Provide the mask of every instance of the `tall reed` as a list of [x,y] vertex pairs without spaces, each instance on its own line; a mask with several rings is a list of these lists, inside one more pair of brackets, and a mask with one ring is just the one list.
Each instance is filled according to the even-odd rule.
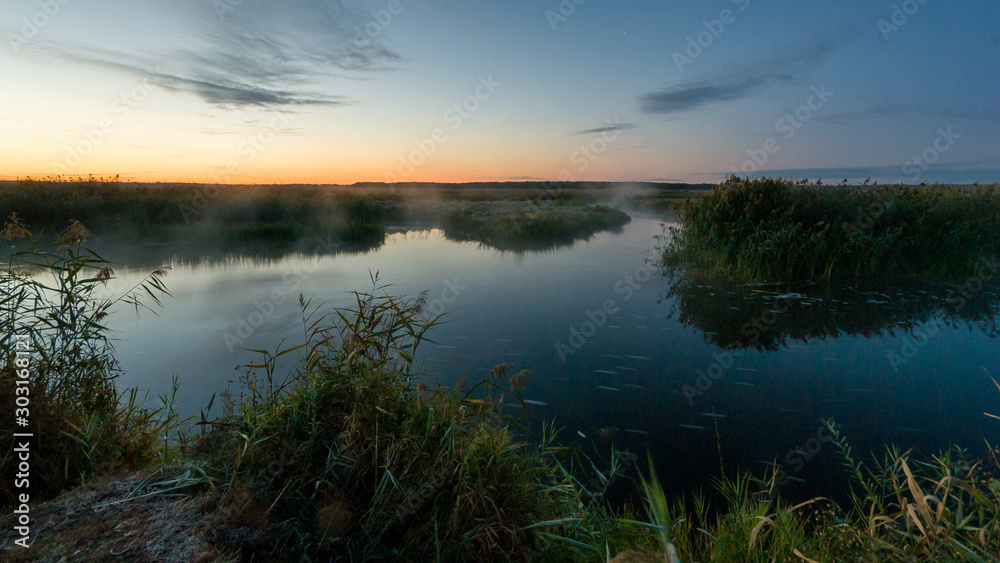
[[672,238],[663,254],[665,265],[707,275],[719,275],[749,280],[805,280],[858,278],[881,279],[897,276],[974,275],[983,267],[982,260],[995,262],[1000,251],[1000,233],[994,227],[1000,219],[1000,186],[958,188],[938,185],[926,187],[885,186],[863,187],[804,186],[777,179],[745,179],[733,177],[716,187],[708,197],[686,201],[682,208],[681,227],[671,229]]
[[[114,355],[113,336],[105,321],[115,308],[124,305],[140,309],[144,298],[157,305],[161,296],[169,295],[163,282],[164,270],[158,269],[119,296],[103,297],[100,289],[115,277],[112,265],[82,245],[91,236],[84,226],[74,221],[53,243],[43,244],[33,237],[25,224],[14,215],[0,234],[14,243],[10,259],[0,273],[0,403],[13,406],[15,389],[15,339],[26,338],[30,355],[29,418],[31,425],[23,430],[38,437],[31,441],[32,493],[38,498],[49,498],[89,477],[123,469],[142,467],[162,452],[162,439],[179,421],[172,409],[172,394],[163,395],[160,408],[151,408],[137,389],[119,389],[116,384],[121,372]],[[4,475],[14,471],[12,434],[6,432],[0,439]],[[7,494],[14,480],[4,478],[0,490]],[[28,246],[18,251],[17,245],[25,238]]]

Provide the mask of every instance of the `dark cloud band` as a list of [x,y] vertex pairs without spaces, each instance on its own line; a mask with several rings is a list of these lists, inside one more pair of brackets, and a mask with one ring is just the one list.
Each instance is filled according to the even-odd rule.
[[773,85],[792,83],[804,76],[813,68],[824,62],[847,38],[847,34],[836,34],[773,53],[763,59],[734,67],[729,67],[697,76],[674,85],[639,97],[640,108],[646,114],[677,114],[689,112],[709,105],[737,100],[758,94]]

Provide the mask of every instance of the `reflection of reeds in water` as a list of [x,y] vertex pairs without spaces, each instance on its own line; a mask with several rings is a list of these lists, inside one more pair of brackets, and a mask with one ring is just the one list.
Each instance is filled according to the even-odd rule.
[[674,315],[684,325],[700,329],[709,343],[728,349],[776,350],[798,341],[822,340],[844,336],[886,336],[911,335],[922,331],[930,322],[951,327],[966,326],[994,338],[1000,333],[997,323],[1000,305],[1000,281],[978,284],[979,290],[966,299],[960,291],[965,283],[902,281],[873,282],[864,286],[830,286],[814,284],[742,284],[720,279],[704,280],[688,275],[671,278],[663,300],[672,302]]

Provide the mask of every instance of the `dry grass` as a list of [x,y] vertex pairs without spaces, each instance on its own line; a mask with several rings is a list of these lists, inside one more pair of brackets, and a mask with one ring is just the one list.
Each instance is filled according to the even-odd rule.
[[128,476],[97,481],[47,503],[33,505],[32,546],[29,551],[13,545],[12,514],[0,515],[0,559],[12,562],[99,561],[189,563],[238,561],[211,545],[204,534],[210,530],[209,522],[200,509],[201,498],[174,498],[151,496],[130,500],[146,480],[146,475],[134,474]]

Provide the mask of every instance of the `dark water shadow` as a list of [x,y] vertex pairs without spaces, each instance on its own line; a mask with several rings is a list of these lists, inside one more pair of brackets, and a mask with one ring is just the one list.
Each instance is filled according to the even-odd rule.
[[1000,309],[1000,284],[993,272],[984,267],[977,277],[929,282],[901,280],[832,286],[813,283],[783,284],[743,284],[731,281],[698,279],[676,274],[671,276],[669,288],[660,301],[670,303],[669,316],[677,318],[684,326],[699,329],[708,343],[730,350],[776,351],[794,342],[820,341],[845,336],[911,336],[927,324],[935,321],[952,328],[966,327],[980,331],[992,338],[997,338]]

